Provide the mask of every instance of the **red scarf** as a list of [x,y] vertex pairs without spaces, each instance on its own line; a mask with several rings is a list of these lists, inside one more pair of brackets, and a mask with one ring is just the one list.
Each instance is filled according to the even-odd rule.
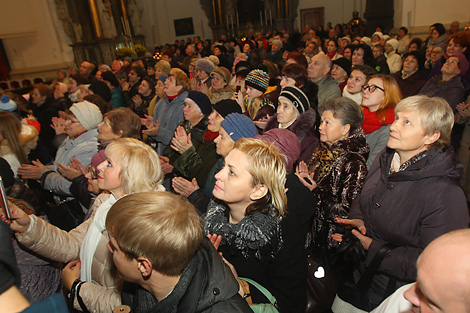
[[178,94],[174,96],[168,96],[167,94],[167,97],[170,101],[174,99],[180,95],[181,94]]
[[383,126],[388,125],[393,123],[395,119],[395,115],[394,110],[393,108],[389,108],[386,113],[385,118],[386,119],[379,119],[376,115],[377,112],[370,112],[368,108],[364,107],[363,109],[364,115],[363,130],[365,134],[369,134],[377,130]]
[[328,52],[327,51],[327,56],[331,59],[333,59],[334,55],[335,57],[336,51],[332,53]]
[[211,141],[215,139],[219,134],[219,132],[215,132],[207,131],[204,135],[204,137],[203,137],[205,141]]

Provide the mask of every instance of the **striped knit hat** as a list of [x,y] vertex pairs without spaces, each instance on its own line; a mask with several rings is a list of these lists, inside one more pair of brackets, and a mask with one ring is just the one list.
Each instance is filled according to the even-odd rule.
[[264,93],[267,89],[269,82],[269,77],[267,73],[259,69],[255,69],[250,72],[247,76],[245,80],[245,85],[251,87],[260,91]]
[[300,115],[306,111],[310,108],[310,104],[308,99],[304,92],[298,88],[296,87],[290,86],[286,86],[282,91],[279,96],[279,99],[283,98],[287,100],[292,103],[292,105],[296,108]]

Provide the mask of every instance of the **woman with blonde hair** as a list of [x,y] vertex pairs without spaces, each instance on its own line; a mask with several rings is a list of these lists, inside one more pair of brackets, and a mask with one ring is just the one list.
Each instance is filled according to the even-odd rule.
[[[286,262],[291,256],[284,247],[283,234],[281,222],[287,213],[287,201],[284,183],[286,175],[286,167],[284,157],[275,145],[256,139],[242,138],[236,141],[234,148],[225,158],[225,164],[221,171],[215,175],[216,183],[213,192],[214,198],[209,202],[208,211],[204,217],[206,235],[210,235],[213,241],[220,244],[218,251],[222,252],[223,256],[234,268],[235,276],[245,277],[255,281],[271,292],[277,301],[280,311],[292,311],[299,307],[303,310],[303,304],[298,299],[306,294],[297,295],[296,289],[301,279],[297,277],[296,266],[285,267]],[[245,295],[251,294],[252,303],[262,303],[267,301],[253,286],[239,280]]]
[[366,137],[366,141],[369,145],[370,149],[369,156],[367,160],[367,165],[369,169],[373,161],[380,151],[384,149],[388,140],[390,125],[395,121],[395,114],[394,109],[396,105],[403,97],[398,84],[392,76],[388,75],[378,74],[370,77],[366,85],[362,86],[363,92],[363,97],[362,104],[364,116],[364,121],[362,125]]
[[66,232],[32,215],[28,216],[14,205],[10,204],[12,211],[11,229],[15,231],[17,240],[24,246],[38,254],[55,261],[65,263],[70,262],[64,269],[62,275],[65,288],[75,295],[74,304],[75,308],[83,311],[87,310],[93,312],[110,312],[117,306],[121,304],[121,288],[122,282],[116,271],[110,253],[107,248],[108,238],[105,228],[105,222],[107,214],[112,205],[120,198],[128,194],[149,191],[163,191],[161,184],[163,176],[158,155],[151,147],[131,138],[120,138],[109,144],[105,151],[107,159],[98,166],[98,185],[100,189],[110,192],[96,200],[92,209],[93,213],[91,217],[73,230]]

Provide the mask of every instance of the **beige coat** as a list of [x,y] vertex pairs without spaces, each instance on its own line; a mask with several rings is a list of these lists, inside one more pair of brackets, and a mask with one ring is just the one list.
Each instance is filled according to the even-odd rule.
[[[31,217],[35,220],[34,227],[27,233],[17,233],[16,236],[19,242],[36,253],[55,261],[67,263],[79,259],[81,246],[87,231],[93,220],[95,213],[94,211],[91,217],[70,232],[66,232],[34,216]],[[117,306],[121,304],[121,293],[122,281],[117,273],[111,254],[107,248],[107,244],[109,240],[106,230],[102,235],[95,252],[92,265],[92,282],[83,284],[80,290],[80,295],[84,302],[90,312],[110,312]],[[101,194],[95,201],[92,209],[95,210],[109,197],[109,194]],[[77,301],[75,301],[75,307],[79,309]]]

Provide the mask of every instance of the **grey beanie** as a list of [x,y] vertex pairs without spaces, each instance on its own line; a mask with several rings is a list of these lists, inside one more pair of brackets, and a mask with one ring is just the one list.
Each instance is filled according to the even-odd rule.
[[201,70],[209,74],[213,72],[215,68],[214,63],[207,59],[200,59],[196,61],[195,66],[196,68]]
[[103,118],[102,114],[99,108],[94,104],[88,101],[84,101],[82,102],[76,103],[69,109],[73,113],[80,123],[87,131],[97,127],[98,124],[102,122]]

